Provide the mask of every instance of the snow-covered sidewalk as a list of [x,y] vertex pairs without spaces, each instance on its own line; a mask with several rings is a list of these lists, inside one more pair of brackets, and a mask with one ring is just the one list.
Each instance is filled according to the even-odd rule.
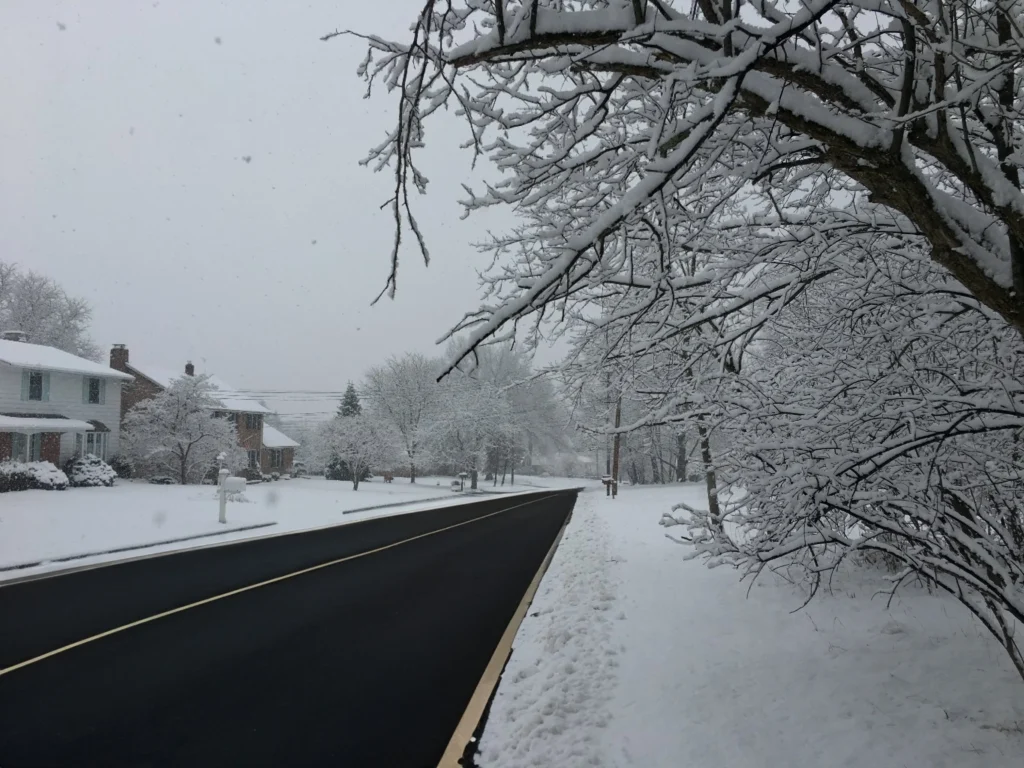
[[658,518],[675,502],[707,505],[699,485],[623,489],[615,502],[596,492],[581,494],[572,521],[520,632],[493,704],[476,759],[481,768],[540,766],[613,766],[617,768],[833,768],[1001,768],[1021,765],[1024,752],[1024,686],[1001,650],[959,603],[909,586],[886,609],[885,581],[873,571],[847,572],[831,594],[794,613],[804,595],[786,583],[766,580],[748,591],[732,569],[709,570],[700,562],[683,560],[685,549],[665,537]]
[[[397,478],[391,485],[379,481],[362,483],[356,492],[349,483],[307,478],[248,486],[245,496],[248,503],[229,503],[226,527],[217,522],[216,490],[211,486],[163,486],[137,482],[120,482],[112,488],[74,488],[63,491],[25,491],[0,495],[0,581],[50,571],[190,547],[351,522],[388,514],[397,514],[480,500],[482,496],[452,493],[447,478],[421,478],[415,485]],[[538,489],[517,483],[517,492]],[[550,487],[562,487],[565,482],[554,478]],[[104,553],[83,558],[78,555],[97,552]],[[11,569],[25,563],[42,564]],[[72,561],[57,561],[74,556]]]

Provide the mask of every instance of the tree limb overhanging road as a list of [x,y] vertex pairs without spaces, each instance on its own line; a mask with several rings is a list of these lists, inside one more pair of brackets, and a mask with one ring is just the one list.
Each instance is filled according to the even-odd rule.
[[476,503],[148,558],[0,587],[0,767],[39,766],[435,766],[442,755],[500,639],[573,508],[575,490],[494,498]]

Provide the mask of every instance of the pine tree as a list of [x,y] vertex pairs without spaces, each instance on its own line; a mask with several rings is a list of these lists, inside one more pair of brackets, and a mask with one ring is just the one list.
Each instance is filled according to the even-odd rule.
[[338,415],[343,417],[354,416],[361,414],[362,409],[358,393],[356,391],[353,383],[349,381],[338,409]]

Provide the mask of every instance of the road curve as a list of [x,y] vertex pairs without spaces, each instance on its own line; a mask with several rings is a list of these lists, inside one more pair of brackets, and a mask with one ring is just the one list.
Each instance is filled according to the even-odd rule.
[[[575,491],[522,495],[161,556],[0,587],[0,768],[115,766],[435,766],[515,609],[575,503]],[[124,626],[129,627],[40,659],[47,653]]]

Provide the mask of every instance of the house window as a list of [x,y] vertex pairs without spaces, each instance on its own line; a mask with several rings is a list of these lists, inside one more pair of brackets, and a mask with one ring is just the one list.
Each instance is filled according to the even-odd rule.
[[14,433],[12,436],[12,449],[11,458],[15,461],[26,461],[28,450],[28,436],[24,434]]
[[281,468],[283,461],[282,450],[278,449],[270,449],[270,463],[272,468]]
[[246,414],[245,417],[246,428],[251,429],[260,429],[262,425],[262,416],[259,414]]
[[86,403],[91,404],[101,404],[101,387],[102,383],[100,378],[95,377],[90,377],[86,379],[87,391]]
[[99,432],[91,432],[83,434],[76,435],[76,453],[79,455],[93,455],[101,459],[105,460],[106,456],[107,442],[107,433]]
[[29,434],[28,447],[28,455],[27,460],[33,462],[41,461],[42,445],[42,439],[43,435],[40,433],[35,433],[30,435]]
[[49,374],[37,371],[26,371],[23,375],[23,395],[22,399],[34,401],[45,401],[49,400]]
[[258,468],[259,464],[259,450],[248,450],[248,458],[249,468],[254,469]]

